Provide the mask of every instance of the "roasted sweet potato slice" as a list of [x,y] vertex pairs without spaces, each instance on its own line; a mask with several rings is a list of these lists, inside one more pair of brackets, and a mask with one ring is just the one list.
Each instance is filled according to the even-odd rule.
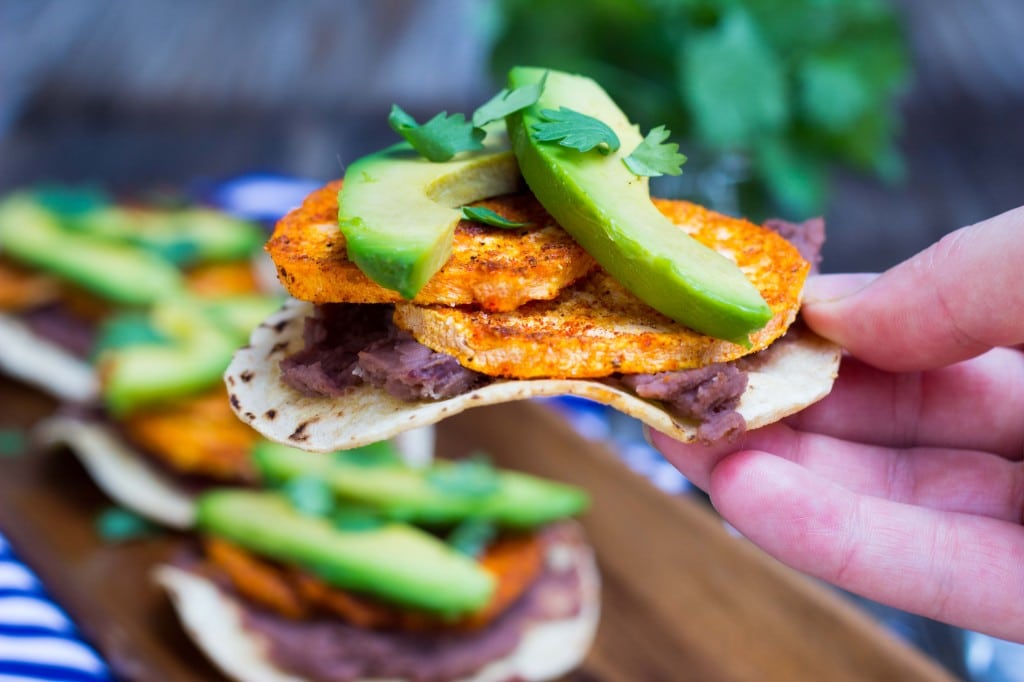
[[287,618],[299,619],[309,614],[310,610],[308,603],[280,569],[275,565],[258,558],[230,542],[210,536],[203,537],[203,547],[208,559],[225,573],[235,588],[242,596]]
[[[460,305],[471,304],[492,312],[513,310],[528,301],[549,299],[597,266],[592,258],[566,233],[561,229],[530,194],[524,193],[495,198],[477,203],[513,221],[531,223],[530,227],[512,230],[484,226],[464,219],[456,229],[451,258],[412,300],[419,304]],[[337,195],[341,182],[336,181],[311,194],[300,207],[292,211],[279,222],[266,248],[276,266],[280,281],[294,298],[312,302],[389,303],[403,300],[397,292],[381,287],[369,279],[347,258],[345,240],[337,225]]]
[[170,404],[130,413],[122,422],[122,428],[132,442],[176,472],[188,475],[200,475],[227,482],[250,482],[255,480],[256,474],[250,455],[251,449],[259,437],[255,431],[237,419],[230,407],[225,387],[221,385],[205,394]]
[[649,373],[684,369],[729,361],[766,347],[784,333],[796,316],[809,265],[792,245],[769,229],[744,220],[729,217],[688,202],[656,200],[657,207],[694,238],[735,261],[760,292],[775,314],[766,327],[752,334],[750,348],[700,334],[673,321],[643,303],[601,269],[568,288],[554,300],[532,302],[510,312],[496,313],[469,307],[424,306],[406,302],[396,305],[395,322],[424,345],[457,358],[461,365],[495,377],[524,378],[596,378],[618,373]]
[[429,613],[406,609],[332,586],[307,571],[293,567],[288,568],[259,558],[232,543],[216,538],[209,538],[204,541],[207,558],[224,572],[239,594],[288,618],[306,617],[316,611],[331,613],[350,623],[367,628],[423,632],[441,630],[475,630],[486,626],[521,596],[542,571],[544,543],[536,533],[501,537],[491,544],[480,558],[481,567],[495,576],[497,587],[489,603],[479,611],[454,621]]

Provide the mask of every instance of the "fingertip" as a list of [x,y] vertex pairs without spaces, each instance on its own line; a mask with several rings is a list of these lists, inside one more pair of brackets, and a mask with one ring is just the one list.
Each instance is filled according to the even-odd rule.
[[709,494],[723,516],[734,517],[742,523],[749,512],[760,513],[770,510],[770,500],[783,492],[786,487],[786,477],[780,467],[789,464],[781,458],[764,451],[748,449],[735,452],[722,458],[711,471],[709,477]]
[[818,275],[808,278],[804,290],[804,305],[809,306],[837,302],[864,289],[878,277],[878,273],[843,273],[845,274]]
[[710,480],[713,487],[720,490],[726,490],[743,483],[748,473],[748,463],[768,454],[755,450],[742,450],[725,457],[721,460],[711,472]]
[[[645,441],[652,447],[658,451],[671,463],[685,475],[690,473],[686,464],[689,458],[688,451],[692,446],[677,440],[644,424],[642,430]],[[682,462],[682,466],[677,462]]]
[[753,515],[759,514],[756,508],[763,508],[763,504],[760,500],[764,491],[764,479],[759,464],[760,458],[771,457],[767,453],[755,450],[741,450],[722,458],[712,469],[709,474],[707,491],[713,505],[722,516],[745,534],[749,532],[751,528],[745,528],[746,520]]
[[664,434],[653,429],[646,423],[641,424],[642,435],[646,443],[652,447],[659,450],[662,449],[660,445],[661,439],[665,439],[668,438]]
[[808,279],[805,288],[801,316],[804,321],[814,332],[843,346],[855,345],[861,334],[858,329],[859,315],[850,312],[857,307],[860,293],[864,291],[879,277],[875,273],[856,273],[851,274],[820,275]]
[[817,334],[847,348],[851,333],[850,326],[857,317],[849,315],[850,305],[856,295],[870,285],[875,279],[877,275],[866,273],[848,274],[818,275],[809,278],[805,284],[800,315],[807,327]]
[[994,347],[1020,343],[1022,332],[1019,322],[1024,311],[1024,291],[1018,286],[1024,243],[1019,237],[1019,221],[1024,219],[1024,208],[951,233],[924,250],[880,275],[828,275],[808,279],[802,317],[813,331],[842,345],[847,351],[874,366],[891,371],[914,371],[931,369],[973,357]]

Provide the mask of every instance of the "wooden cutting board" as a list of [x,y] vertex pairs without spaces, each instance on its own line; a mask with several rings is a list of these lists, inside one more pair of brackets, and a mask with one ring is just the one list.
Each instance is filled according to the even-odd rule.
[[[596,643],[582,670],[572,675],[571,680],[645,681],[713,680],[948,681],[954,679],[926,657],[889,634],[838,594],[776,563],[750,544],[727,533],[713,512],[696,500],[665,495],[626,468],[610,450],[580,438],[559,416],[534,402],[473,409],[439,425],[439,452],[456,456],[483,449],[499,464],[580,485],[590,492],[594,504],[582,520],[596,550],[603,577],[603,613]],[[164,595],[149,582],[150,567],[172,553],[183,538],[167,532],[151,539],[116,545],[105,544],[95,534],[94,517],[107,503],[68,451],[31,451],[21,456],[0,460],[0,526],[22,558],[36,570],[52,594],[124,679],[195,682],[222,679],[181,631]],[[0,380],[0,427],[27,426],[53,408],[53,402],[20,385]]]

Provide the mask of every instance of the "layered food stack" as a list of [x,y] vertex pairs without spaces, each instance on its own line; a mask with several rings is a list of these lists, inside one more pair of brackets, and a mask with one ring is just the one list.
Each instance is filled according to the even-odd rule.
[[515,472],[496,470],[481,456],[455,461],[438,460],[423,469],[403,464],[394,448],[383,444],[329,454],[313,454],[274,444],[260,446],[256,461],[271,489],[262,491],[227,490],[207,492],[198,503],[201,546],[158,570],[157,579],[167,588],[188,632],[218,666],[237,680],[552,680],[578,665],[588,650],[598,622],[599,586],[594,558],[579,527],[569,518],[583,510],[588,497],[579,489]]
[[821,398],[830,390],[839,362],[839,349],[796,325],[803,284],[823,239],[822,222],[754,224],[681,201],[651,200],[647,176],[680,170],[676,145],[665,145],[663,127],[643,137],[596,83],[576,75],[518,67],[510,72],[509,87],[475,112],[471,122],[442,114],[420,125],[396,107],[390,121],[407,141],[350,164],[342,183],[327,185],[279,223],[267,247],[292,301],[258,328],[225,375],[237,415],[272,440],[320,451],[372,442],[476,406],[539,396],[570,394],[604,402],[682,440],[715,441],[776,420]]
[[[651,200],[647,177],[678,171],[682,158],[662,127],[642,136],[595,82],[577,75],[520,67],[510,72],[508,87],[467,117],[443,113],[421,124],[395,105],[388,122],[406,140],[348,165],[343,181],[327,184],[279,222],[266,248],[291,299],[257,328],[224,374],[235,414],[279,445],[321,453],[364,446],[477,406],[541,396],[571,394],[605,402],[683,440],[715,441],[782,418],[826,395],[837,373],[839,349],[800,327],[797,319],[804,282],[823,239],[821,222],[761,226],[680,201]],[[479,668],[474,679],[547,679],[542,662],[555,656],[529,646],[522,670]],[[448,671],[425,667],[418,672],[385,668],[386,674],[421,679],[470,679],[470,670]],[[581,636],[569,657],[578,661],[587,644]],[[541,503],[516,501],[520,513]],[[249,528],[233,538],[264,536]],[[436,635],[444,629],[436,619],[428,629]],[[449,623],[465,622],[465,617],[449,613]],[[223,517],[243,515],[225,505]]]
[[[432,464],[433,429],[418,429],[367,447],[323,456],[269,443],[233,415],[221,376],[233,352],[256,325],[282,302],[274,287],[260,283],[258,262],[264,237],[253,226],[202,209],[168,211],[115,204],[89,193],[51,190],[9,196],[0,206],[0,236],[4,243],[3,330],[10,333],[0,351],[13,374],[63,399],[57,413],[37,426],[40,438],[69,445],[100,485],[119,505],[166,526],[197,529],[196,540],[187,542],[173,565],[159,567],[155,574],[179,607],[184,624],[225,673],[238,679],[311,679],[408,678],[547,679],[579,664],[597,625],[598,585],[593,556],[572,518],[587,505],[583,491],[521,474],[495,470],[484,458]],[[75,368],[88,390],[69,390],[56,366]],[[230,242],[232,230],[239,247],[231,251],[202,250],[194,241]],[[68,259],[58,252],[70,243],[78,250]],[[126,268],[138,282],[127,288]],[[323,643],[311,653],[310,639]]]
[[0,369],[59,397],[64,404],[37,430],[41,439],[69,444],[102,488],[118,502],[157,521],[182,528],[190,525],[193,515],[191,491],[211,482],[252,483],[256,477],[248,453],[260,436],[233,419],[220,377],[232,353],[262,316],[279,304],[280,296],[258,253],[265,236],[258,226],[210,209],[117,202],[92,190],[62,188],[16,193],[0,201],[0,278],[4,281],[0,324]]
[[[580,664],[593,639],[599,606],[597,570],[582,531],[570,519],[585,510],[586,494],[569,486],[495,468],[483,456],[439,461],[416,469],[401,460],[416,430],[473,407],[541,396],[575,395],[606,403],[682,440],[714,442],[790,415],[827,394],[837,373],[840,350],[801,327],[798,316],[803,285],[823,239],[821,222],[756,224],[685,202],[651,199],[648,177],[679,172],[685,159],[662,126],[642,135],[595,82],[573,74],[517,66],[504,89],[467,118],[442,113],[421,125],[396,105],[388,121],[405,141],[349,164],[343,180],[327,184],[279,222],[266,247],[289,298],[282,307],[240,274],[254,250],[250,232],[230,258],[213,248],[236,229],[165,229],[145,218],[136,229],[76,207],[55,211],[24,195],[0,204],[0,242],[7,270],[24,288],[5,319],[22,343],[40,327],[28,323],[38,306],[85,298],[105,297],[124,308],[97,307],[100,332],[73,400],[98,405],[52,421],[43,431],[107,462],[100,479],[119,480],[140,461],[229,486],[187,493],[164,522],[198,529],[197,540],[157,573],[189,633],[223,671],[238,680],[550,680]],[[172,494],[137,494],[142,485],[120,485],[121,497],[155,518]],[[109,460],[116,443],[129,443],[150,454]]]

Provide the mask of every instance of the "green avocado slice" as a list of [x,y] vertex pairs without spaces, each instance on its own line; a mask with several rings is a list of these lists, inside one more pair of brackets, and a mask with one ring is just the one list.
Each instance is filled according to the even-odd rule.
[[515,158],[504,135],[489,134],[483,150],[463,153],[446,162],[432,162],[422,157],[404,142],[353,162],[347,169],[339,196],[339,226],[346,239],[349,258],[370,278],[383,287],[397,291],[406,299],[412,299],[430,278],[450,257],[454,231],[461,217],[460,207],[478,200],[514,191],[522,184]]
[[393,603],[453,616],[476,611],[488,602],[494,589],[494,579],[470,558],[459,553],[428,533],[402,523],[390,523],[370,529],[342,530],[323,517],[301,515],[280,496],[273,493],[226,489],[206,493],[197,504],[197,521],[199,528],[266,557],[296,564],[311,571],[332,585],[363,592]]
[[0,203],[0,252],[14,260],[40,269],[74,283],[109,301],[126,305],[147,305],[184,289],[183,275],[170,262],[146,250],[124,243],[107,240],[65,228],[59,218],[27,194],[15,194]]
[[69,227],[84,235],[130,244],[154,253],[181,267],[202,263],[246,260],[257,254],[266,237],[256,225],[208,208],[194,207],[178,209],[127,209],[116,204],[97,208],[65,218]]
[[[485,519],[509,528],[532,528],[580,513],[587,506],[588,498],[585,492],[575,487],[517,472],[487,469],[479,474],[451,462],[437,461],[423,470],[402,465],[396,454],[389,462],[369,466],[357,460],[358,452],[342,451],[333,456],[311,453],[265,441],[254,447],[253,456],[264,476],[273,481],[286,481],[305,476],[315,476],[325,481],[338,498],[372,507],[386,517],[419,524],[454,524],[469,518]],[[468,484],[458,485],[458,478],[468,480]]]
[[[614,277],[647,304],[681,324],[711,336],[749,346],[749,334],[763,327],[773,316],[770,308],[735,263],[697,242],[663,216],[651,201],[647,179],[634,175],[622,161],[643,139],[638,130],[598,84],[586,77],[531,67],[515,67],[509,73],[509,89],[538,83],[547,75],[545,88],[537,103],[506,117],[508,132],[525,181],[548,212]],[[537,139],[532,128],[543,121],[541,111],[563,107],[596,118],[612,128],[622,143],[617,151],[605,153],[598,149],[583,152]]]
[[140,408],[199,393],[219,382],[241,340],[241,335],[203,309],[202,304],[186,297],[161,301],[149,313],[153,328],[165,339],[124,346],[101,352],[98,358],[103,378],[103,397],[106,405],[114,415],[123,415]]

